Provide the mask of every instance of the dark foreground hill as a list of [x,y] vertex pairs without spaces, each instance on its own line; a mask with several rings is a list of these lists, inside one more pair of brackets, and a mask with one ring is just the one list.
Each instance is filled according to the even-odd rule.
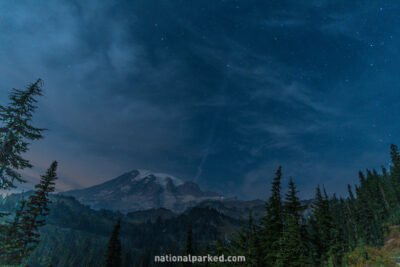
[[[72,197],[54,195],[50,214],[47,219],[47,225],[41,229],[42,235],[42,241],[31,257],[29,266],[100,266],[107,243],[109,237],[113,227],[118,218],[122,219],[121,235],[123,250],[123,266],[146,266],[145,261],[153,262],[153,255],[168,253],[181,254],[186,238],[187,231],[192,227],[195,248],[200,251],[208,244],[236,230],[240,224],[240,220],[225,215],[212,208],[206,207],[193,207],[180,214],[174,213],[164,209],[144,211],[125,214],[117,212],[102,210],[94,210],[80,203]],[[21,197],[21,194],[13,194],[1,202],[1,211],[12,211]]]

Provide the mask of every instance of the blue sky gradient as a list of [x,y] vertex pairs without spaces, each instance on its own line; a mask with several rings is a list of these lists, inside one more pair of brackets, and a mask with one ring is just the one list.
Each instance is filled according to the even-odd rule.
[[171,174],[200,184],[204,188],[247,199],[267,197],[274,171],[282,164],[286,182],[290,175],[297,184],[303,198],[311,198],[318,183],[326,186],[329,193],[345,194],[347,184],[357,183],[357,170],[388,165],[390,143],[399,143],[400,57],[400,4],[394,1],[188,1],[181,0],[89,1],[3,1],[0,5],[0,99],[3,104],[11,87],[20,88],[40,77],[45,81],[45,95],[41,100],[35,124],[49,129],[45,139],[34,143],[28,155],[36,167],[23,173],[29,181],[35,182],[39,174],[55,159],[60,163],[59,189],[80,188],[106,181],[132,169],[142,168]]

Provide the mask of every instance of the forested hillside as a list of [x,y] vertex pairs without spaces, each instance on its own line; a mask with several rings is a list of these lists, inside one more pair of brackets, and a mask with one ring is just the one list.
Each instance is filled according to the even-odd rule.
[[[125,214],[104,210],[96,211],[80,203],[72,197],[52,195],[51,211],[47,218],[47,225],[41,229],[42,240],[29,259],[31,266],[80,266],[98,266],[102,262],[110,233],[117,220],[121,218],[121,229],[120,234],[122,249],[122,266],[157,266],[153,261],[155,255],[171,254],[184,256],[189,230],[191,234],[191,249],[195,255],[244,255],[248,261],[240,266],[361,266],[369,262],[375,266],[395,266],[395,258],[399,252],[395,249],[398,242],[400,218],[400,155],[397,147],[392,144],[391,151],[392,164],[389,170],[367,170],[359,173],[359,184],[353,187],[348,184],[348,197],[328,196],[326,188],[318,185],[314,200],[305,202],[300,201],[295,184],[291,179],[286,193],[281,193],[282,168],[278,168],[273,182],[269,199],[264,208],[264,212],[260,212],[259,205],[236,203],[236,207],[229,204],[206,202],[179,215],[164,209],[158,209]],[[16,210],[22,194],[12,194],[3,200],[1,208],[4,212]],[[251,205],[246,220],[234,218],[217,211],[215,207],[230,215],[240,207]],[[224,263],[212,263],[217,266],[225,266]],[[259,216],[255,217],[251,214],[259,212]],[[25,198],[32,193],[27,192]]]
[[364,266],[369,263],[373,266],[395,266],[395,260],[397,251],[392,248],[398,244],[398,226],[400,222],[400,155],[397,146],[392,145],[390,154],[392,163],[389,171],[383,168],[379,171],[375,170],[359,171],[359,184],[354,187],[348,185],[348,198],[342,198],[335,195],[329,196],[324,187],[317,186],[314,200],[310,205],[311,213],[304,217],[304,211],[307,207],[301,203],[297,196],[298,192],[291,179],[287,192],[282,198],[281,189],[281,167],[277,172],[272,186],[271,195],[266,206],[267,213],[262,218],[260,222],[255,222],[250,218],[233,239],[220,243],[219,251],[227,254],[246,255],[248,260],[245,266]]
[[[46,266],[51,262],[52,266],[101,266],[108,239],[114,224],[120,217],[121,221],[121,238],[123,250],[122,257],[123,266],[141,266],[142,262],[152,263],[154,255],[165,253],[182,254],[182,249],[185,244],[187,230],[192,229],[196,251],[200,252],[215,240],[223,239],[239,227],[240,221],[222,214],[213,209],[198,207],[192,208],[183,213],[170,218],[163,217],[165,210],[160,210],[159,217],[153,209],[148,212],[156,218],[153,222],[149,219],[145,222],[136,222],[131,214],[123,214],[106,210],[96,211],[81,204],[73,198],[55,195],[52,199],[51,211],[47,219],[47,225],[41,229],[42,241],[29,260],[30,266]],[[4,200],[1,209],[5,211],[13,211],[22,194],[13,194]],[[141,216],[147,211],[142,211]],[[25,196],[29,195],[29,191]]]

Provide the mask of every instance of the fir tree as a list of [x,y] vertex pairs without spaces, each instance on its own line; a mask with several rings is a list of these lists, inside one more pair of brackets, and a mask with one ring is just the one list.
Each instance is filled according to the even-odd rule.
[[122,251],[120,237],[119,239],[120,229],[120,221],[119,219],[113,229],[112,234],[109,240],[108,244],[103,263],[103,267],[120,267],[121,265],[121,255]]
[[226,242],[225,242],[219,238],[215,241],[215,255],[225,255],[228,251]]
[[390,171],[391,183],[395,192],[398,202],[400,202],[400,154],[396,145],[392,144],[390,150],[391,148],[391,152],[390,152],[392,164],[390,168]]
[[10,102],[8,106],[0,106],[0,120],[2,121],[3,127],[0,133],[0,189],[7,189],[15,187],[14,181],[24,182],[20,175],[16,170],[32,167],[28,160],[24,159],[21,155],[28,150],[29,140],[34,140],[42,138],[41,134],[44,129],[37,128],[31,125],[32,116],[36,108],[35,103],[37,102],[36,97],[42,95],[42,82],[39,78],[36,82],[30,85],[24,90],[20,90],[14,89],[10,95]]
[[246,255],[248,254],[249,244],[249,240],[248,231],[245,224],[244,220],[242,220],[240,230],[235,233],[233,237],[230,241],[230,249],[229,254],[232,255]]
[[316,194],[314,202],[312,204],[312,213],[313,215],[310,221],[311,226],[312,230],[311,236],[314,249],[314,257],[316,266],[321,266],[324,261],[326,261],[330,247],[332,246],[332,231],[333,227],[332,222],[332,217],[329,200],[325,192],[325,197],[322,196],[321,190],[319,185],[316,190]]
[[19,264],[19,259],[21,251],[21,241],[23,237],[22,227],[22,216],[26,203],[25,199],[22,199],[13,219],[10,223],[5,225],[6,227],[5,234],[3,238],[2,246],[0,246],[0,262],[11,265],[14,264]]
[[338,199],[335,194],[334,194],[330,204],[331,208],[334,229],[333,227],[332,232],[332,245],[330,251],[330,257],[333,262],[333,266],[343,266],[343,259],[346,252],[351,250],[349,239],[354,239],[354,234],[350,232],[348,227],[349,223],[349,219],[346,215],[346,212],[344,202],[342,198]]
[[253,222],[252,216],[250,212],[247,227],[243,220],[239,231],[236,232],[231,240],[230,239],[229,255],[240,255],[246,257],[246,262],[242,263],[241,266],[249,266],[253,267],[260,266],[264,266],[263,261],[263,256],[261,247],[261,243],[258,235],[259,231],[257,230],[256,226]]
[[276,174],[272,184],[271,195],[266,205],[266,214],[262,217],[261,222],[261,236],[262,248],[264,256],[264,263],[268,266],[273,266],[276,261],[276,258],[279,251],[279,247],[278,242],[282,235],[283,224],[282,213],[281,187],[282,169],[281,165],[276,172]]
[[356,205],[358,215],[357,216],[357,220],[358,229],[360,229],[360,237],[365,244],[374,246],[383,244],[384,233],[381,221],[377,217],[375,212],[371,206],[371,202],[369,193],[364,185],[360,187],[356,187],[357,198]]
[[245,264],[254,267],[261,266],[259,267],[263,266],[263,260],[264,262],[263,256],[261,242],[259,235],[259,230],[257,226],[253,221],[253,218],[251,212],[249,213],[248,226],[248,253],[242,255],[246,256],[246,260],[247,259]]
[[305,228],[302,218],[302,213],[305,208],[301,203],[297,195],[298,192],[291,178],[290,180],[289,185],[289,191],[285,196],[285,201],[283,207],[285,224],[284,225],[281,238],[279,240],[279,251],[275,265],[275,266],[286,267],[290,267],[309,266],[309,261],[306,243]]
[[49,206],[51,202],[49,198],[49,194],[55,191],[55,181],[57,180],[57,176],[56,172],[58,163],[54,161],[46,172],[46,174],[41,176],[40,184],[35,185],[35,190],[34,194],[30,196],[26,204],[26,209],[22,213],[22,222],[20,227],[22,231],[21,247],[19,260],[21,260],[29,255],[36,247],[40,240],[39,228],[45,225],[45,218],[50,212]]
[[85,266],[88,267],[89,267],[93,266],[94,260],[94,252],[92,248],[88,254],[88,258],[87,262]]
[[[193,246],[193,234],[192,229],[190,226],[187,232],[186,241],[186,243],[184,248],[184,252],[183,254],[188,256],[189,255],[193,255],[194,251]],[[186,262],[182,265],[185,266],[192,266],[192,263],[190,262]]]
[[354,201],[355,199],[352,189],[350,184],[348,184],[347,187],[348,187],[349,199],[350,201]]
[[40,241],[40,237],[39,228],[45,224],[45,218],[49,213],[49,205],[51,202],[49,198],[49,193],[54,192],[55,179],[57,179],[56,174],[57,162],[53,162],[47,171],[46,174],[41,176],[40,183],[35,186],[36,189],[33,194],[29,197],[28,201],[22,200],[18,209],[12,221],[6,226],[7,232],[3,242],[0,247],[0,262],[7,264],[18,265],[31,254]]
[[350,184],[348,184],[348,189],[349,197],[347,200],[343,200],[343,204],[344,212],[345,215],[348,219],[348,236],[350,240],[349,245],[353,248],[355,247],[357,242],[355,241],[359,239],[359,232],[358,226],[359,226],[357,222],[359,221],[358,214],[356,210],[356,200],[355,198]]
[[187,235],[185,247],[184,253],[187,255],[193,255],[193,238],[192,236],[193,234],[191,226],[187,232]]

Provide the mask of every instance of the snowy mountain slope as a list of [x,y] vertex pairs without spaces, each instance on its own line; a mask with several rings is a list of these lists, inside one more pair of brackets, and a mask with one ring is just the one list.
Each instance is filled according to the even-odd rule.
[[68,191],[60,194],[73,196],[82,203],[90,206],[95,209],[101,209],[118,210],[122,212],[128,212],[158,208],[166,208],[176,212],[180,212],[205,200],[219,200],[224,198],[220,195],[212,192],[205,192],[200,189],[198,185],[192,182],[185,182],[180,179],[170,175],[161,173],[156,173],[146,170],[133,170],[107,182],[84,189]]

